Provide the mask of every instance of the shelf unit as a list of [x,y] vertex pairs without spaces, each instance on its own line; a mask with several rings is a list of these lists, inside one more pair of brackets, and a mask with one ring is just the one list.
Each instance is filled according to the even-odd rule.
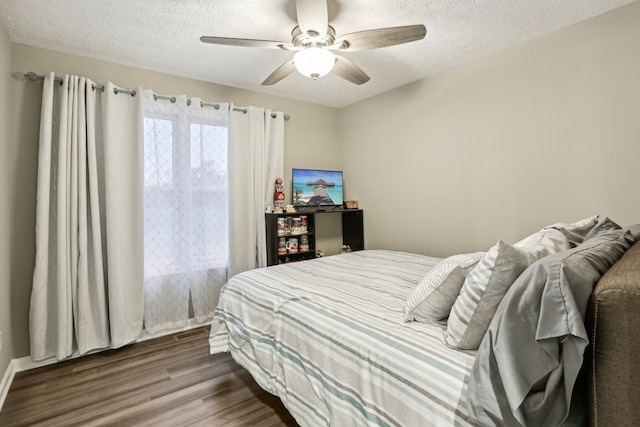
[[[268,266],[284,263],[312,259],[316,257],[316,215],[327,214],[341,214],[342,220],[342,225],[343,245],[349,245],[352,251],[364,250],[363,211],[359,209],[345,210],[347,209],[335,209],[333,210],[327,210],[303,211],[292,213],[265,213],[265,219],[266,227],[267,261]],[[307,216],[307,231],[295,234],[290,233],[282,234],[278,234],[278,218],[284,218],[287,220],[302,216]],[[310,250],[293,253],[278,254],[278,247],[279,239],[283,238],[287,240],[294,237],[298,239],[298,246],[302,235],[307,235]]]

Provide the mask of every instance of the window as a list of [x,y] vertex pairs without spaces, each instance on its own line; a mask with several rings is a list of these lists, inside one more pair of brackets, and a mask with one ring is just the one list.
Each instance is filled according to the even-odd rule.
[[[190,122],[187,127],[173,119],[144,117],[145,195],[145,269],[147,276],[166,275],[226,266],[228,255],[228,206],[227,127],[220,125]],[[187,133],[179,132],[182,127]]]
[[145,329],[150,333],[184,326],[189,317],[190,306],[198,322],[210,319],[216,306],[219,292],[228,275],[229,243],[228,148],[227,114],[215,111],[210,107],[186,106],[186,98],[182,97],[182,105],[178,102],[158,101],[147,95],[144,104],[144,155],[145,281]]

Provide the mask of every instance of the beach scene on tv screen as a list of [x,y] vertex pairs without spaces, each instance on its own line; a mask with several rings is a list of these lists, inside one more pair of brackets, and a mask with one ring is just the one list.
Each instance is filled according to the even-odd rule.
[[342,172],[338,171],[304,170],[298,169],[294,169],[292,178],[293,186],[293,199],[294,205],[322,206],[325,205],[342,205],[343,199],[343,191]]

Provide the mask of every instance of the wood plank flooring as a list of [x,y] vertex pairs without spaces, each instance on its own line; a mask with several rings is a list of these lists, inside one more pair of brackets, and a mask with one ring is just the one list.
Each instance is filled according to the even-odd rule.
[[256,427],[299,426],[277,398],[261,389],[245,369],[235,363],[228,353],[209,355],[208,327],[134,344],[121,349],[107,351],[16,374],[0,414],[0,426],[221,426],[228,427],[251,426]]

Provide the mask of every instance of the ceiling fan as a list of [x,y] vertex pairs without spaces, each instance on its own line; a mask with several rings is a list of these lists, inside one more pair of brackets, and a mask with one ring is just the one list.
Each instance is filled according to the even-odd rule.
[[358,85],[365,83],[371,79],[360,67],[345,57],[333,52],[355,52],[397,45],[423,39],[427,33],[423,24],[373,29],[351,33],[336,38],[334,28],[328,24],[327,0],[296,0],[297,25],[292,31],[292,43],[277,41],[205,36],[199,38],[202,42],[222,45],[279,49],[296,52],[293,58],[276,69],[261,85],[274,85],[297,70],[302,74],[315,80],[333,71],[339,77]]

